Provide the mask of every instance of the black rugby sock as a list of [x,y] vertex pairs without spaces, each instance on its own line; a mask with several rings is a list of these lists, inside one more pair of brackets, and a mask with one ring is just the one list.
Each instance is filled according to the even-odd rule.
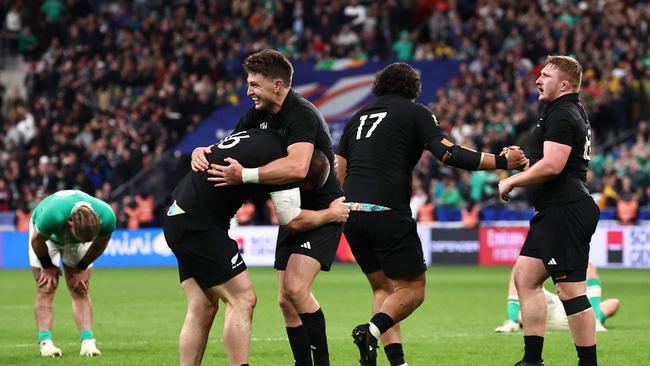
[[329,357],[326,333],[326,325],[324,315],[320,307],[316,312],[299,314],[304,327],[306,328],[309,338],[311,348],[313,355],[314,366],[329,366]]
[[286,329],[289,341],[294,358],[295,366],[312,366],[312,361],[309,340],[309,336],[306,329],[303,325],[296,327],[286,327]]
[[387,314],[382,312],[378,312],[371,318],[370,322],[376,326],[379,330],[380,334],[382,334],[392,327],[394,324],[394,320]]
[[401,343],[394,343],[385,346],[384,351],[389,361],[391,366],[396,366],[405,364],[403,349]]
[[543,347],[544,337],[538,336],[524,336],[525,350],[523,361],[529,362],[533,362],[540,361]]
[[581,347],[576,345],[576,348],[579,360],[579,366],[597,366],[597,356],[596,345],[585,347]]

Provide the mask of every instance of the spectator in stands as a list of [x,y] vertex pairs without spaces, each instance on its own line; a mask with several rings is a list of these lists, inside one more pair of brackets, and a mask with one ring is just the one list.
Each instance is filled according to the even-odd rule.
[[6,182],[4,178],[0,177],[0,212],[10,211],[10,207],[11,193],[9,190],[6,184]]
[[[15,32],[30,57],[36,56],[25,78],[26,99],[9,96],[0,125],[5,134],[0,139],[2,151],[26,151],[24,145],[14,143],[23,136],[14,128],[24,118],[15,118],[18,103],[34,116],[34,124],[42,130],[28,148],[40,149],[40,155],[16,154],[20,167],[36,162],[46,151],[55,172],[62,171],[62,154],[74,149],[83,171],[91,171],[98,163],[102,177],[116,187],[156,159],[150,152],[167,150],[218,106],[238,102],[237,92],[242,58],[254,50],[276,44],[294,59],[321,60],[333,57],[388,58],[435,60],[450,58],[461,62],[458,76],[428,102],[456,142],[481,150],[514,144],[523,145],[536,116],[535,92],[525,80],[538,73],[541,59],[551,52],[572,53],[584,63],[583,98],[595,133],[591,166],[600,177],[608,160],[621,169],[629,169],[635,187],[650,184],[650,147],[648,143],[650,110],[650,62],[646,14],[650,5],[636,2],[605,2],[598,8],[576,7],[572,3],[550,4],[531,2],[523,5],[505,2],[468,7],[465,3],[436,2],[437,6],[405,6],[400,2],[373,3],[332,1],[284,2],[275,8],[255,7],[249,1],[221,2],[117,2],[106,6],[104,2],[47,0],[41,6],[22,1],[7,5],[4,34]],[[480,203],[493,198],[483,172],[472,173],[472,198]],[[618,158],[622,145],[631,145],[639,161],[639,170],[629,158]],[[57,179],[58,189],[74,184],[74,176]],[[341,47],[337,41],[346,27],[345,37],[354,41]],[[20,191],[19,173],[6,182]],[[616,130],[632,130],[627,139]],[[0,171],[7,170],[7,163],[0,158]],[[210,38],[207,29],[222,36]],[[18,203],[12,200],[9,205],[15,210]],[[70,136],[83,135],[71,143]],[[15,141],[10,147],[3,140]],[[432,170],[423,181],[428,183]]]

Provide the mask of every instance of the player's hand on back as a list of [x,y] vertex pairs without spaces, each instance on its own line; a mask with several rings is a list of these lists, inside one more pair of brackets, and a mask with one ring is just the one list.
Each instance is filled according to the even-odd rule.
[[349,216],[350,209],[349,205],[344,203],[345,197],[340,197],[331,202],[329,206],[334,215],[334,222],[342,223],[346,222]]
[[227,158],[223,160],[230,165],[226,165],[210,164],[210,169],[206,170],[209,176],[207,180],[215,183],[215,187],[219,187],[233,185],[238,185],[243,183],[242,178],[242,173],[243,167],[238,161],[232,158]]
[[529,161],[526,157],[523,151],[518,146],[512,145],[514,146],[504,147],[499,155],[505,155],[508,161],[508,169],[515,169],[522,170],[528,165]]
[[192,170],[196,172],[200,171],[204,171],[209,168],[209,163],[205,155],[212,154],[210,147],[197,147],[192,151],[191,158],[191,166]]

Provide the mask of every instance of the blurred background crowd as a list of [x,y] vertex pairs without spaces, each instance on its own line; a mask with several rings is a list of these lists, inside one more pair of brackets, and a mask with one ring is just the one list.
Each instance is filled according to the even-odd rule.
[[[156,206],[152,191],[130,181],[150,170],[184,136],[220,106],[239,103],[238,92],[246,79],[240,65],[245,57],[258,49],[273,48],[286,53],[292,60],[313,60],[324,66],[339,58],[404,61],[453,59],[461,62],[457,77],[436,93],[435,99],[422,101],[433,110],[444,129],[456,142],[472,148],[496,152],[506,145],[526,146],[529,132],[536,122],[539,110],[535,82],[547,54],[573,54],[584,66],[581,98],[590,116],[593,129],[589,186],[605,217],[631,223],[650,215],[650,152],[650,4],[645,1],[599,1],[431,0],[342,1],[338,0],[206,0],[144,0],[122,1],[78,0],[0,1],[0,49],[4,60],[18,57],[25,69],[22,87],[10,87],[0,80],[0,209],[15,212],[18,229],[26,228],[31,210],[43,197],[60,189],[79,189],[110,202],[118,214],[119,226],[132,228],[160,224],[162,207]],[[446,168],[427,152],[417,166],[411,203],[414,217],[421,221],[462,221],[466,227],[476,226],[479,219],[526,219],[532,214],[524,191],[520,191],[504,211],[496,195],[496,184],[504,172],[470,172]],[[236,216],[240,224],[274,222],[273,214],[263,202],[247,204]]]

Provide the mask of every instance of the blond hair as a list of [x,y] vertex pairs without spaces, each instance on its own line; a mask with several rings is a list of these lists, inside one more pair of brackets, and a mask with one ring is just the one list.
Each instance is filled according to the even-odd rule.
[[567,79],[571,86],[575,91],[579,91],[581,85],[582,77],[582,73],[583,69],[579,62],[574,58],[569,56],[549,55],[546,60],[546,65],[550,64],[555,66]]
[[75,208],[72,212],[69,219],[72,223],[74,230],[75,237],[82,242],[89,242],[93,240],[98,236],[100,228],[100,220],[97,214],[89,206],[83,205]]

